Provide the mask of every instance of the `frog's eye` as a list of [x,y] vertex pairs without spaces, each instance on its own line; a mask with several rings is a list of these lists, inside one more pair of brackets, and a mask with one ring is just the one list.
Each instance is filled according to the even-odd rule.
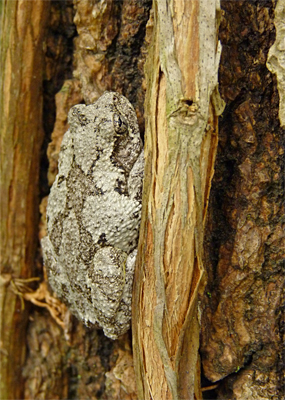
[[119,135],[121,135],[125,134],[128,130],[128,125],[125,119],[120,115],[116,113],[113,116],[113,123],[115,132]]

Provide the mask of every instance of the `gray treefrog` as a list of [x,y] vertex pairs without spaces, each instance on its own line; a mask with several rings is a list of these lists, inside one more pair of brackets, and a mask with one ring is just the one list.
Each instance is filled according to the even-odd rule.
[[42,239],[43,255],[50,285],[55,292],[69,307],[72,312],[87,325],[94,324],[101,326],[108,337],[114,339],[126,332],[130,327],[132,287],[141,214],[142,183],[144,167],[143,148],[135,112],[132,106],[124,96],[114,92],[105,92],[93,105],[77,105],[71,108],[68,117],[70,128],[64,136],[59,157],[59,170],[50,192],[47,209],[47,220],[48,236]]

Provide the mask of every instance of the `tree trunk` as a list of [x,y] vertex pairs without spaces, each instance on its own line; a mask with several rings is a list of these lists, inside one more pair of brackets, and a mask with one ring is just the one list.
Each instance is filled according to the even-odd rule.
[[1,356],[0,371],[1,398],[6,399],[10,398],[17,399],[23,397],[23,388],[21,372],[25,359],[26,339],[24,333],[27,326],[28,308],[22,309],[20,299],[16,296],[19,286],[24,282],[18,279],[29,278],[34,275],[35,267],[35,257],[38,243],[37,239],[38,225],[38,192],[40,149],[43,136],[42,122],[43,41],[49,10],[49,3],[36,0],[32,2],[20,1],[7,1],[2,3],[1,29],[1,80],[0,121],[1,131],[1,281],[0,285],[1,309]]
[[[1,398],[10,399],[173,399],[284,399],[282,380],[282,324],[281,303],[283,246],[282,215],[282,133],[278,121],[278,96],[276,80],[266,67],[267,53],[274,40],[274,6],[271,1],[222,1],[222,13],[216,9],[216,1],[190,0],[105,0],[26,1],[4,1],[2,5],[1,58],[1,311]],[[62,137],[67,128],[67,113],[72,104],[94,102],[105,90],[115,90],[125,95],[135,106],[142,134],[146,120],[145,147],[146,163],[142,220],[133,298],[132,341],[130,332],[114,342],[106,338],[100,330],[87,328],[69,314],[42,282],[37,291],[28,293],[29,278],[40,275],[42,280],[40,249],[37,237],[45,235],[45,198],[57,172],[57,161]],[[220,48],[217,38],[219,18],[221,22],[219,33],[223,48],[219,73],[219,89],[226,103],[225,111],[218,121],[223,105],[219,100],[217,88],[217,72]],[[38,227],[38,191],[42,197],[42,221]],[[35,303],[21,310],[21,298]],[[280,88],[282,84],[282,61],[278,70]],[[48,146],[49,170],[44,154]],[[40,151],[44,127],[44,148]]]

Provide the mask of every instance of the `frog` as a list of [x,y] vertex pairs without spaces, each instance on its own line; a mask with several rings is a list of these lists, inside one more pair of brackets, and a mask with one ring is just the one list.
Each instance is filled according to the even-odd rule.
[[116,92],[106,91],[94,104],[79,104],[72,107],[68,114],[69,128],[63,138],[59,155],[58,172],[49,194],[47,209],[47,235],[41,241],[44,262],[50,286],[58,298],[66,304],[72,313],[87,326],[93,326],[102,328],[106,336],[114,340],[128,331],[130,327],[133,278],[136,260],[141,217],[144,168],[143,146],[135,110],[127,98]]

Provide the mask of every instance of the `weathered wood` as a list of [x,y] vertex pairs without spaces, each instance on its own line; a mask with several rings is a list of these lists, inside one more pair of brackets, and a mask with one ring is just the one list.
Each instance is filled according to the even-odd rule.
[[49,12],[49,1],[7,1],[2,2],[1,29],[1,93],[0,102],[1,152],[1,270],[0,293],[1,302],[0,307],[1,329],[0,397],[7,399],[11,398],[15,399],[22,398],[23,388],[22,384],[21,371],[25,355],[25,332],[27,320],[27,310],[22,310],[20,301],[12,289],[12,285],[14,278],[28,278],[33,274],[35,254],[37,246],[39,153],[42,139],[42,90],[43,36],[45,29],[45,25]]
[[206,211],[217,145],[217,116],[223,107],[218,108],[217,75],[220,49],[217,40],[217,15],[216,2],[202,0],[169,2],[164,0],[154,2],[154,24],[153,41],[146,66],[147,94],[145,103],[146,131],[145,143],[146,165],[141,233],[138,266],[135,278],[133,308],[133,346],[139,395],[140,399],[158,399],[201,398],[198,351],[199,343],[199,325],[197,311],[197,301],[203,275],[203,223]]

